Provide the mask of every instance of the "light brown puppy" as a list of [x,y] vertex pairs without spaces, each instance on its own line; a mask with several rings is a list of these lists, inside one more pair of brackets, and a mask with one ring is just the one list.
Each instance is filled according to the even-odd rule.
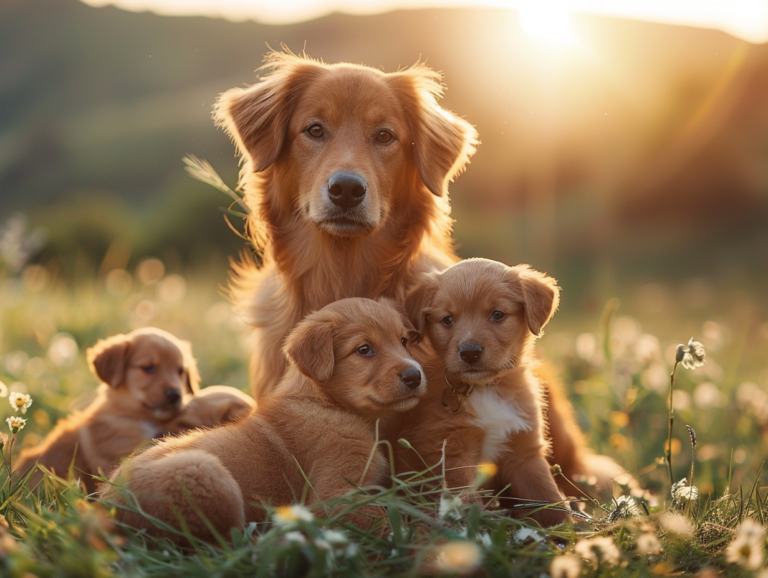
[[421,64],[390,74],[372,68],[349,64],[327,64],[290,54],[274,52],[268,55],[263,79],[252,87],[231,89],[220,96],[215,109],[216,119],[232,138],[242,159],[240,184],[251,212],[247,225],[254,247],[263,250],[263,264],[259,269],[248,257],[233,269],[232,292],[237,305],[259,336],[252,361],[252,390],[257,401],[275,389],[287,366],[280,349],[287,333],[307,314],[343,297],[392,297],[399,301],[421,273],[444,268],[458,260],[452,248],[447,183],[462,171],[478,142],[474,127],[436,104],[442,93],[439,74]]
[[211,427],[241,420],[251,413],[256,407],[255,401],[249,396],[236,388],[222,385],[216,385],[203,388],[194,396],[186,396],[184,400],[184,406],[177,416],[165,424],[164,433],[179,433],[193,429]]
[[[165,433],[165,424],[180,413],[184,394],[192,395],[198,391],[200,377],[189,343],[178,339],[169,333],[156,328],[147,328],[101,340],[86,352],[91,370],[102,382],[96,399],[84,410],[75,412],[57,424],[39,446],[23,451],[15,468],[17,473],[23,473],[36,462],[55,472],[58,476],[67,477],[71,464],[73,476],[81,478],[89,492],[95,491],[96,483],[92,477],[101,470],[106,475],[118,464],[121,458],[127,456],[143,443]],[[39,471],[32,476],[31,485],[36,485],[43,477]]]
[[[280,392],[263,401],[253,415],[235,424],[164,440],[124,462],[112,478],[118,486],[107,486],[103,497],[121,503],[120,485],[132,493],[145,512],[179,528],[180,516],[194,535],[209,541],[214,537],[197,512],[202,513],[218,533],[228,537],[230,528],[265,519],[264,504],[285,505],[299,501],[309,480],[308,504],[342,494],[357,484],[365,486],[384,482],[387,462],[375,446],[375,420],[389,414],[413,409],[426,388],[421,367],[409,355],[406,343],[413,332],[404,326],[402,316],[390,306],[363,298],[338,300],[304,319],[287,338],[284,350],[291,363]],[[166,535],[141,515],[121,508],[116,516],[122,521],[156,535]],[[351,520],[363,526],[371,521],[363,515]],[[181,542],[176,534],[168,537]]]
[[[402,420],[406,426],[399,432],[420,455],[397,444],[397,470],[402,471],[424,470],[422,459],[429,465],[438,464],[445,439],[446,479],[449,487],[469,487],[477,477],[476,465],[488,462],[496,464],[499,470],[487,487],[498,493],[508,486],[507,496],[524,501],[559,502],[563,499],[550,471],[541,384],[533,371],[535,364],[534,341],[559,305],[559,292],[555,280],[526,266],[508,267],[500,263],[483,259],[469,259],[452,266],[442,273],[429,274],[408,296],[407,307],[418,328],[427,336],[437,358],[427,363],[428,397]],[[566,519],[565,512],[548,509],[531,514],[542,525],[554,525]]]

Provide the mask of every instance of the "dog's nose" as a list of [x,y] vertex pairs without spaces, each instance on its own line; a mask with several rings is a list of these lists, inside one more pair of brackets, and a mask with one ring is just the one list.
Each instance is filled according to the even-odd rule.
[[350,209],[358,205],[365,198],[367,187],[366,181],[361,177],[357,175],[349,173],[340,172],[333,175],[328,183],[329,197],[334,204],[346,210]]
[[165,395],[167,403],[173,405],[179,402],[181,395],[177,390],[173,389],[169,389],[165,391]]
[[459,349],[459,354],[462,360],[469,363],[472,363],[476,361],[480,358],[482,352],[482,348],[479,344],[470,342],[465,342],[460,344]]
[[414,389],[418,388],[421,383],[421,373],[418,369],[414,367],[410,367],[401,373],[401,379],[404,384],[410,389]]

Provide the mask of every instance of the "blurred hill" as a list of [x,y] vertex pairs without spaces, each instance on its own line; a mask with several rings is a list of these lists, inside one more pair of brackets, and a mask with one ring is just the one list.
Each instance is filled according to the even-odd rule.
[[53,240],[87,244],[98,257],[117,235],[136,252],[170,249],[184,263],[216,250],[231,254],[243,243],[226,229],[216,209],[226,198],[185,176],[180,158],[188,152],[209,160],[231,184],[237,171],[232,146],[211,121],[210,110],[218,92],[255,81],[254,71],[268,47],[283,44],[329,62],[348,61],[394,70],[422,59],[446,75],[445,105],[477,126],[483,143],[468,170],[452,187],[458,238],[465,254],[532,262],[562,275],[596,275],[596,263],[609,263],[632,274],[729,274],[768,256],[768,52],[768,45],[755,46],[716,31],[578,15],[571,17],[578,46],[555,48],[543,46],[521,32],[514,11],[478,9],[400,11],[377,16],[334,15],[285,27],[193,17],[177,18],[87,6],[75,0],[5,0],[0,5],[0,215],[19,208],[47,228]]

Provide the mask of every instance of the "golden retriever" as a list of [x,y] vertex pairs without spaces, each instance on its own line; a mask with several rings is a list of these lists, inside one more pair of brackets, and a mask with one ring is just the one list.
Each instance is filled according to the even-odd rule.
[[[77,411],[59,422],[40,445],[22,452],[15,469],[18,474],[23,474],[36,462],[55,472],[59,476],[66,477],[70,471],[77,477],[82,473],[86,489],[92,493],[97,486],[93,476],[101,471],[106,475],[124,457],[130,454],[143,443],[165,433],[165,424],[181,413],[184,394],[195,394],[199,388],[199,377],[196,360],[192,355],[190,344],[160,329],[146,328],[101,340],[86,352],[90,369],[102,381],[96,399],[82,411]],[[43,478],[39,469],[31,479],[31,485],[36,485]]]
[[[418,453],[394,443],[398,471],[423,471],[423,460],[430,466],[439,463],[445,439],[446,481],[450,488],[470,487],[477,477],[477,464],[495,463],[499,471],[486,485],[497,493],[508,487],[508,496],[520,500],[519,504],[534,502],[559,503],[562,499],[546,458],[549,448],[543,414],[542,387],[533,370],[537,364],[533,349],[535,340],[558,307],[560,293],[555,280],[526,266],[511,267],[484,259],[467,259],[442,272],[429,275],[407,296],[407,307],[416,326],[428,337],[436,358],[423,363],[427,373],[428,395],[422,403],[403,418],[404,427],[400,433]],[[555,509],[542,509],[531,516],[543,525],[555,525],[566,519],[566,513]]]
[[[438,73],[420,64],[391,74],[353,64],[326,64],[290,53],[272,52],[267,57],[261,81],[247,88],[234,88],[220,95],[213,115],[230,136],[241,158],[240,186],[251,212],[247,226],[251,241],[260,256],[260,267],[249,255],[233,265],[231,291],[236,308],[256,331],[256,344],[251,364],[251,389],[257,400],[275,390],[287,366],[280,349],[288,332],[308,313],[344,297],[391,297],[401,304],[407,291],[425,274],[443,269],[459,261],[452,247],[448,183],[463,170],[478,145],[477,132],[470,124],[437,104],[443,92]],[[552,424],[553,456],[569,473],[586,473],[584,444],[570,404],[557,379],[548,375],[546,387]]]
[[392,297],[400,301],[421,273],[444,268],[457,260],[452,248],[447,184],[464,169],[477,144],[477,133],[470,124],[436,104],[442,93],[439,74],[421,64],[390,74],[369,67],[347,64],[329,65],[288,53],[269,53],[263,79],[252,87],[231,89],[219,96],[214,115],[233,140],[242,159],[240,184],[251,212],[247,225],[253,245],[264,255],[260,269],[248,258],[233,267],[232,291],[237,307],[257,331],[258,340],[252,361],[252,390],[257,400],[275,389],[287,366],[280,349],[287,333],[307,314],[343,297]]
[[[405,326],[401,314],[390,306],[367,299],[355,298],[340,300],[306,317],[289,336],[283,349],[291,364],[278,393],[263,401],[253,415],[235,424],[167,439],[127,460],[113,476],[114,485],[105,487],[104,498],[122,503],[121,486],[131,492],[146,513],[179,528],[179,515],[194,536],[211,541],[214,535],[200,517],[201,513],[218,533],[227,537],[231,527],[242,528],[246,522],[264,520],[264,504],[279,506],[298,501],[309,483],[309,503],[343,494],[357,484],[364,486],[382,482],[387,472],[386,461],[375,445],[375,420],[393,412],[412,410],[426,390],[422,369],[406,350],[413,331]],[[116,518],[128,524],[182,542],[180,536],[161,531],[138,513],[120,507]],[[362,512],[350,521],[365,526],[371,520]]]

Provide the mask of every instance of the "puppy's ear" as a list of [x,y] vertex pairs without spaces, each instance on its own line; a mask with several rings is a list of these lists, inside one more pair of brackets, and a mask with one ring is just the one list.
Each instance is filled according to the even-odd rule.
[[534,335],[539,336],[543,328],[551,318],[558,308],[560,291],[556,279],[533,269],[526,265],[509,268],[508,278],[515,283],[519,283],[523,302],[526,322],[530,330]]
[[178,344],[182,352],[184,359],[184,367],[186,375],[186,384],[187,394],[195,395],[199,392],[201,379],[196,358],[193,356],[191,343],[187,341],[179,341]]
[[300,57],[288,52],[272,52],[266,58],[265,65],[258,70],[269,70],[268,75],[259,83],[246,88],[234,88],[220,95],[214,107],[214,115],[217,125],[223,127],[238,148],[240,154],[249,157],[253,172],[263,172],[276,160],[282,149],[289,121],[303,84],[307,83],[322,72],[322,68],[308,58]]
[[90,370],[103,382],[115,388],[122,384],[125,374],[125,369],[131,340],[127,335],[119,334],[99,341],[92,347],[87,350],[86,355]]
[[283,350],[287,357],[299,370],[303,374],[318,383],[324,383],[331,379],[334,367],[333,328],[330,320],[312,315],[300,322],[287,338]]
[[423,182],[430,191],[437,196],[444,196],[447,192],[448,182],[462,172],[479,143],[476,129],[467,122],[438,105],[437,100],[442,97],[443,91],[440,74],[418,63],[412,67],[389,76],[394,90],[405,110],[412,139],[415,164]]
[[375,300],[378,302],[387,305],[396,311],[400,317],[407,334],[408,341],[419,342],[422,336],[416,329],[410,320],[404,304],[400,303],[394,299],[389,297],[380,296]]
[[438,282],[439,274],[435,273],[430,273],[425,275],[416,283],[406,295],[405,304],[406,313],[413,326],[420,336],[425,333],[428,315],[428,310],[437,292],[439,286]]

